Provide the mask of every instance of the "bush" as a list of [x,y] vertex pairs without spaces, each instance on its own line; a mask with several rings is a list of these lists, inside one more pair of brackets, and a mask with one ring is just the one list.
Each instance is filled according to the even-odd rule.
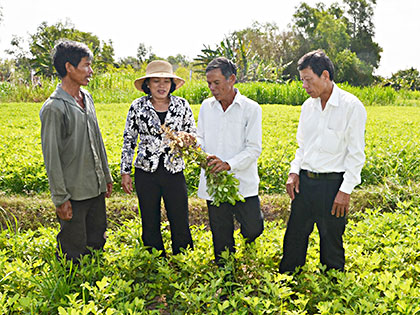
[[409,68],[411,69],[404,70],[400,70],[392,75],[391,78],[385,81],[385,85],[389,85],[390,86],[396,90],[404,89],[414,91],[420,91],[420,74],[418,70],[414,68]]
[[[134,80],[143,75],[142,71],[135,71],[131,68],[125,68],[94,75],[87,88],[92,93],[95,103],[130,103],[135,99],[146,94],[135,89]],[[290,81],[284,84],[258,82],[238,83],[236,86],[242,94],[256,101],[260,104],[277,104],[300,105],[309,97],[299,81]],[[390,87],[373,86],[369,87],[357,87],[344,83],[338,85],[359,97],[365,105],[416,105],[417,102],[406,102],[407,99],[414,100],[420,100],[419,91],[408,91],[402,88],[398,93]],[[55,89],[59,82],[57,78],[49,79],[41,77],[39,85],[16,83],[0,82],[0,102],[44,102]],[[194,74],[193,79],[188,81],[181,88],[173,93],[188,100],[190,104],[201,104],[203,100],[211,96],[205,80],[197,80]],[[396,103],[396,99],[402,100]]]

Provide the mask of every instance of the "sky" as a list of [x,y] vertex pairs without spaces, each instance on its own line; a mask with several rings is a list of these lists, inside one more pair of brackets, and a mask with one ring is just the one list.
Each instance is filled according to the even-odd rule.
[[[0,24],[0,58],[8,58],[4,51],[9,48],[13,34],[28,40],[30,34],[34,34],[41,23],[45,21],[50,25],[70,20],[78,30],[92,33],[104,41],[112,40],[116,59],[129,56],[135,56],[139,43],[143,43],[153,51],[157,56],[165,58],[171,55],[183,54],[191,60],[201,52],[205,44],[213,48],[232,32],[251,26],[253,22],[268,22],[277,24],[281,31],[286,31],[301,0],[215,0],[207,2],[196,0],[154,0],[122,0],[118,1],[110,0],[72,0],[68,1],[52,0],[0,0],[4,20]],[[420,31],[420,0],[377,0],[373,21],[375,26],[375,41],[383,48],[380,65],[375,74],[389,77],[397,71],[413,67],[420,70],[420,41],[418,35]],[[313,6],[320,0],[306,0],[305,2]],[[334,0],[323,0],[323,4],[330,5]]]

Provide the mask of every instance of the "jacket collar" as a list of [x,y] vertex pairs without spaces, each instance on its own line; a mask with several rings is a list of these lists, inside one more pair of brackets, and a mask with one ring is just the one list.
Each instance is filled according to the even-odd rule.
[[[78,106],[75,99],[62,88],[61,84],[58,84],[56,90],[51,94],[50,98],[59,99],[72,104]],[[87,94],[87,91],[82,88],[80,88],[81,93],[85,95]]]
[[[145,107],[149,110],[153,110],[154,112],[154,107],[151,101],[151,97],[150,95],[146,95],[144,98],[143,105]],[[176,100],[174,95],[170,94],[169,97],[170,100],[168,108],[168,112],[173,112],[174,110],[175,102]]]

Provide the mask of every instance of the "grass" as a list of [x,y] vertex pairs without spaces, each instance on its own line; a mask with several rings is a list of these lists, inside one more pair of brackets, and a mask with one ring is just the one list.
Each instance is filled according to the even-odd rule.
[[[187,167],[186,174],[191,195],[189,201],[191,226],[195,249],[161,260],[157,251],[150,253],[143,247],[136,197],[119,193],[119,163],[123,128],[129,103],[97,105],[98,117],[116,184],[116,191],[106,204],[110,223],[105,252],[85,257],[79,267],[58,261],[54,257],[58,226],[48,192],[48,183],[43,166],[40,146],[38,113],[41,104],[12,103],[0,105],[0,313],[11,314],[292,314],[420,314],[420,242],[420,169],[419,164],[420,116],[418,107],[384,106],[369,106],[366,139],[367,160],[362,172],[363,183],[352,193],[351,210],[345,234],[346,272],[325,271],[319,264],[319,245],[317,231],[311,235],[306,264],[302,273],[293,277],[279,274],[278,267],[282,252],[282,244],[290,201],[284,193],[284,183],[296,146],[295,137],[300,107],[263,105],[263,152],[259,160],[261,204],[266,220],[264,234],[248,247],[236,230],[235,235],[238,247],[234,256],[226,256],[226,267],[219,270],[213,262],[212,240],[204,201],[194,197],[197,181],[197,169]],[[165,246],[170,253],[170,233],[167,221],[163,215],[163,235]],[[417,103],[417,95],[402,101]],[[197,119],[199,106],[192,106]],[[399,93],[394,101],[398,103]]]

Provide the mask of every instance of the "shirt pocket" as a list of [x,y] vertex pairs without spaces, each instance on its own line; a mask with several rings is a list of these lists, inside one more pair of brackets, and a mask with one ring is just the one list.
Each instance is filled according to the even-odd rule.
[[221,137],[225,138],[226,144],[229,149],[229,151],[233,152],[237,152],[242,151],[245,140],[245,128],[246,128],[243,121],[237,120],[231,120],[228,125],[226,129],[221,133]]
[[343,145],[344,135],[344,131],[327,128],[324,133],[322,141],[321,146],[322,151],[327,152],[333,154],[337,154],[341,152],[342,152],[344,144]]
[[345,120],[346,115],[345,111],[341,108],[337,108],[339,109],[334,109],[330,114],[328,118],[327,128],[334,131],[341,132],[345,129],[346,125],[346,118]]

